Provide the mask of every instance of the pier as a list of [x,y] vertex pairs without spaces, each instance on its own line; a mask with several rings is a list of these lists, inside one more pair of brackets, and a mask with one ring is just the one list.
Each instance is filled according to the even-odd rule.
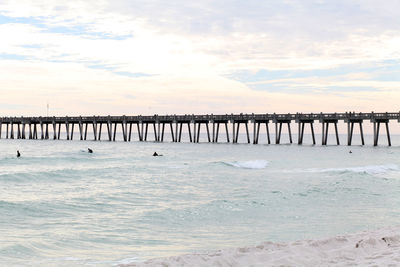
[[[336,145],[340,145],[338,129],[338,122],[347,123],[347,145],[352,146],[354,125],[358,126],[360,132],[361,144],[365,145],[363,122],[369,122],[373,124],[373,145],[378,146],[381,125],[385,126],[388,147],[392,145],[389,128],[389,123],[393,121],[400,122],[400,112],[366,113],[346,112],[342,113],[312,113],[264,114],[186,115],[121,116],[117,116],[31,117],[0,117],[0,138],[13,139],[50,139],[59,140],[62,132],[66,133],[66,140],[73,140],[76,126],[79,140],[101,140],[116,141],[117,132],[122,133],[122,140],[126,142],[135,141],[133,135],[137,136],[136,141],[147,141],[164,142],[164,134],[167,129],[170,133],[172,142],[181,142],[184,127],[187,131],[190,142],[199,143],[201,132],[206,133],[206,142],[219,143],[220,125],[224,128],[221,134],[225,136],[223,142],[239,143],[240,126],[244,126],[246,133],[245,143],[259,144],[260,128],[265,126],[266,132],[266,142],[271,145],[271,139],[269,126],[271,122],[275,127],[275,144],[280,144],[282,136],[282,127],[288,128],[288,142],[293,143],[291,123],[297,124],[298,130],[298,137],[297,144],[302,145],[304,140],[304,131],[307,124],[311,130],[312,144],[317,145],[314,129],[314,123],[318,122],[322,125],[321,145],[327,145],[330,126],[333,126],[336,139]],[[149,134],[149,128],[153,133],[151,138]],[[231,125],[232,134],[228,133]],[[106,136],[101,136],[106,129]],[[252,141],[250,132],[252,128]]]

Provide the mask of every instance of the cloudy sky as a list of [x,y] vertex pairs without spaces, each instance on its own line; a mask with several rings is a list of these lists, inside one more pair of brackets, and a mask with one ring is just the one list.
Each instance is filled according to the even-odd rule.
[[254,112],[258,113],[285,112],[399,111],[400,98],[400,2],[396,0],[375,1],[369,0],[314,0],[248,1],[228,0],[215,1],[205,0],[194,1],[180,0],[84,0],[80,1],[36,0],[0,0],[0,116],[15,115],[45,115],[47,102],[50,107],[50,115],[153,114]]

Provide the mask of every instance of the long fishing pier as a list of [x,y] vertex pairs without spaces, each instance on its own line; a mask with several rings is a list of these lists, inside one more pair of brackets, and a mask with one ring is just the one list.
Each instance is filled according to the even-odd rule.
[[[365,145],[363,129],[363,122],[368,121],[374,125],[373,145],[378,146],[380,127],[383,123],[386,129],[387,144],[391,147],[391,139],[389,129],[389,121],[395,121],[400,122],[400,112],[394,113],[364,113],[346,112],[344,113],[329,113],[261,114],[192,115],[164,115],[142,116],[104,116],[54,117],[0,117],[0,138],[15,139],[60,139],[62,130],[65,130],[67,140],[74,140],[74,126],[78,127],[80,140],[87,140],[88,134],[92,136],[93,140],[101,140],[103,131],[106,130],[106,141],[116,141],[117,126],[121,125],[123,141],[131,141],[132,133],[136,131],[139,141],[147,141],[149,126],[153,129],[154,138],[150,141],[163,142],[166,130],[170,132],[171,142],[181,142],[183,128],[188,129],[188,135],[190,142],[199,142],[201,129],[206,130],[208,142],[218,142],[220,126],[224,127],[226,142],[238,143],[239,132],[240,126],[244,126],[248,143],[258,144],[260,135],[260,127],[266,127],[266,142],[271,145],[269,122],[275,125],[275,144],[280,144],[283,125],[287,126],[289,141],[293,144],[291,122],[297,123],[298,131],[298,145],[303,144],[305,126],[311,127],[312,143],[316,144],[314,129],[314,122],[322,123],[322,145],[327,145],[330,124],[334,127],[337,145],[340,145],[338,130],[338,123],[342,121],[347,124],[347,145],[352,145],[354,125],[359,125],[361,144]],[[252,128],[252,141],[250,137],[249,128]],[[5,136],[1,136],[5,128]],[[231,128],[233,134],[229,134],[230,130]],[[212,133],[209,132],[212,126]]]

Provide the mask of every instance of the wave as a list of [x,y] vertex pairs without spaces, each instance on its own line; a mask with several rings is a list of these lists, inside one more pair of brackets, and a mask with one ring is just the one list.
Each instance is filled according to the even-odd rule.
[[346,173],[349,172],[356,173],[371,174],[369,175],[381,174],[391,172],[395,172],[400,170],[399,166],[395,164],[388,164],[386,165],[371,165],[358,167],[336,168],[317,168],[307,169],[303,171],[308,172],[318,173],[333,172]]
[[249,169],[263,169],[267,167],[269,163],[268,161],[262,160],[254,160],[252,161],[240,161],[226,162],[222,162],[223,164],[234,167],[238,168]]

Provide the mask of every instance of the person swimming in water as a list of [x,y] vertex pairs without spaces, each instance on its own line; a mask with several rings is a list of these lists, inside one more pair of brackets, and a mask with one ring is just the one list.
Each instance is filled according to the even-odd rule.
[[164,156],[161,154],[157,154],[159,153],[155,152],[154,151],[153,156]]
[[93,153],[93,150],[89,148],[88,149],[88,153]]
[[21,155],[18,149],[17,151],[17,157],[19,158]]

